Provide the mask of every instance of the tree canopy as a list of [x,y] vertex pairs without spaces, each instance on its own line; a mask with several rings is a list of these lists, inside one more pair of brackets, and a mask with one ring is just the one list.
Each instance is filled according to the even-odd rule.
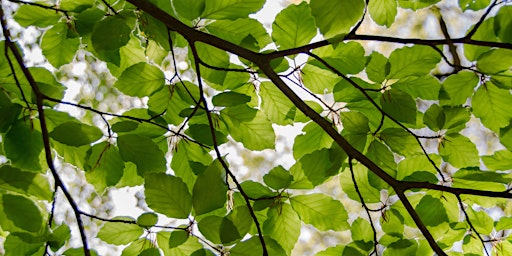
[[[122,255],[291,255],[305,226],[312,228],[326,238],[335,237],[329,247],[317,249],[318,255],[505,255],[512,250],[512,193],[512,112],[509,108],[512,101],[512,6],[509,0],[410,1],[400,0],[309,0],[286,5],[267,27],[252,15],[262,9],[266,0],[43,0],[39,1],[1,0],[0,16],[2,27],[0,69],[0,235],[6,255],[97,255],[99,243],[121,246]],[[96,197],[109,202],[108,192],[125,187],[138,187],[144,192],[138,195],[145,212],[137,216],[110,216],[109,210],[82,196],[88,186]],[[282,156],[284,150],[277,144],[283,136],[293,137],[293,161],[259,170],[236,161],[229,155],[237,150]],[[400,14],[412,16],[422,12],[430,33],[400,35],[407,22],[394,23]],[[455,12],[455,19],[472,15],[473,23],[459,32],[446,17],[448,4]],[[366,25],[380,26],[382,33],[367,33]],[[57,218],[58,213],[67,212],[72,216]],[[34,58],[39,50],[43,59]]]

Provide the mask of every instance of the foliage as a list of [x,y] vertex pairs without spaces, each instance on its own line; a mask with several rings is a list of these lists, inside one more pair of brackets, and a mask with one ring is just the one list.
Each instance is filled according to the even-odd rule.
[[[265,0],[125,0],[72,0],[28,2],[13,0],[1,1],[2,37],[0,44],[0,152],[4,160],[0,168],[0,223],[6,255],[60,254],[67,255],[96,255],[92,237],[113,245],[124,245],[123,255],[290,255],[296,246],[303,224],[324,232],[350,233],[350,240],[326,248],[317,255],[458,255],[503,254],[512,250],[510,194],[512,150],[512,112],[507,108],[512,100],[512,30],[510,1],[458,0],[460,12],[480,11],[480,17],[462,37],[451,37],[439,1],[312,0],[286,6],[275,18],[270,32],[251,15],[263,7]],[[151,210],[139,216],[100,217],[109,214],[85,212],[83,201],[62,174],[64,166],[76,168],[100,195],[124,186],[144,187],[144,201]],[[229,164],[226,147],[236,141],[247,151],[276,151],[276,127],[292,125],[303,132],[294,138],[292,167],[277,166],[246,178]],[[412,38],[362,34],[363,18],[385,27],[393,27],[397,14],[401,12],[427,12],[439,23],[440,39]],[[67,99],[66,71],[80,60],[92,68],[102,62],[107,72],[98,71],[99,82],[91,83],[92,90],[103,91],[102,97]],[[42,34],[35,44],[46,58],[41,65],[34,66],[21,35],[33,28]],[[55,220],[57,194],[65,195],[77,224]],[[323,193],[321,187],[330,182],[339,182],[341,195]],[[369,48],[368,41],[392,45],[391,52]],[[86,228],[91,220],[103,225],[97,233]],[[79,236],[83,247],[71,248],[71,240]],[[477,132],[488,135],[493,141],[471,135]],[[69,231],[76,224],[78,232]]]

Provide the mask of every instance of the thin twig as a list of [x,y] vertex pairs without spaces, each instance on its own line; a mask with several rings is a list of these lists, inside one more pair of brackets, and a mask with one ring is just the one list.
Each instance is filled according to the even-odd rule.
[[465,209],[461,198],[460,199],[460,195],[456,195],[456,197],[457,199],[462,212],[464,213],[465,219],[466,221],[470,227],[470,228],[475,234],[481,242],[485,252],[487,256],[491,256],[485,247],[485,243],[480,234],[475,228],[470,219]]
[[[353,86],[360,91],[377,110],[384,116],[385,116],[398,125],[403,129],[414,137],[425,156],[431,164],[436,170],[444,182],[447,182],[443,174],[439,168],[435,163],[430,157],[417,136],[413,132],[400,122],[390,115],[383,110],[373,99],[365,90],[350,78],[345,75],[328,63],[323,59],[317,55],[311,52],[306,53],[311,56],[323,64],[323,65],[336,74],[349,82]],[[381,119],[381,123],[383,122]]]
[[[376,255],[377,253],[377,248],[378,242],[377,237],[377,233],[375,228],[373,222],[370,212],[370,210],[366,204],[362,195],[360,191],[354,174],[353,167],[352,159],[353,158],[349,157],[348,161],[352,179],[356,192],[358,195],[361,203],[367,214],[373,233],[374,247],[374,251]],[[373,254],[372,252],[370,255]]]
[[10,34],[7,28],[3,8],[0,7],[0,20],[5,40],[6,46],[10,48],[32,89],[35,94],[38,114],[39,114],[40,125],[43,143],[45,154],[46,162],[54,178],[56,186],[60,187],[60,188],[66,197],[74,213],[77,223],[83,246],[84,256],[90,256],[90,251],[88,247],[88,244],[84,226],[81,218],[80,211],[77,204],[60,178],[60,177],[54,166],[53,161],[52,150],[50,144],[50,140],[43,107],[44,96],[38,87],[34,78],[24,63],[23,58],[15,44],[11,40]]
[[199,58],[197,50],[195,46],[194,41],[189,41],[190,48],[192,52],[193,56],[196,61],[195,65],[196,73],[198,80],[200,92],[200,100],[203,104],[206,110],[206,113],[208,120],[214,148],[217,158],[223,167],[227,174],[231,177],[237,188],[243,197],[245,201],[251,216],[256,226],[263,252],[263,256],[267,256],[268,254],[265,241],[259,222],[251,205],[250,199],[243,189],[233,173],[229,168],[226,162],[225,162],[219,149],[213,122],[210,111],[208,111],[208,105],[206,100],[204,96],[200,70],[200,66],[197,60]]

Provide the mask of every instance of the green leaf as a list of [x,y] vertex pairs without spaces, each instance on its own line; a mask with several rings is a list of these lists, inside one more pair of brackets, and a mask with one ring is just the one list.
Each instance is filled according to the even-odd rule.
[[256,12],[262,8],[265,1],[263,0],[220,0],[218,1],[205,1],[205,8],[201,16],[202,18],[215,19],[230,19],[245,18],[250,14]]
[[54,67],[58,68],[63,65],[70,63],[73,59],[78,49],[79,49],[80,41],[78,37],[74,38],[68,38],[67,33],[70,32],[69,27],[64,23],[58,23],[50,29],[46,31],[42,38],[41,45],[42,50],[47,59]]
[[185,141],[181,141],[177,146],[178,151],[174,153],[171,163],[171,167],[173,170],[176,176],[180,177],[187,185],[191,193],[196,180],[196,176],[204,171],[212,162],[212,158],[204,148],[194,143],[188,143]]
[[8,165],[0,166],[0,190],[6,190],[24,194],[30,196],[35,196],[42,200],[46,200],[50,201],[53,193],[50,189],[50,185],[47,178],[41,174],[37,173],[29,172],[22,171],[18,169]]
[[159,90],[163,87],[165,82],[165,78],[163,73],[158,67],[145,63],[141,62],[131,66],[126,69],[121,75],[117,81],[114,85],[117,88],[122,92],[127,95],[140,97],[149,96]]
[[401,79],[395,83],[390,87],[401,90],[409,94],[414,98],[419,98],[427,100],[436,100],[439,98],[439,94],[441,87],[441,85],[438,79],[431,75],[424,75],[426,76],[411,77],[411,76]]
[[417,252],[418,248],[417,242],[414,240],[408,240],[402,239],[388,245],[386,249],[383,254],[383,256],[405,255],[409,255],[414,254]]
[[270,208],[267,214],[267,220],[263,224],[263,233],[270,236],[272,238],[283,248],[288,255],[289,255],[294,246],[297,241],[300,234],[300,219],[298,215],[292,208],[290,204],[284,203],[279,203]]
[[5,134],[4,141],[4,148],[6,156],[11,162],[14,167],[17,167],[23,170],[32,171],[36,172],[41,171],[41,166],[39,156],[43,148],[42,135],[39,131],[33,129],[30,124],[28,124],[22,120],[19,120],[12,125],[10,130]]
[[[8,234],[3,243],[3,249],[6,251],[4,256],[8,256],[31,255],[37,255],[43,252],[39,251],[44,248],[44,243],[29,243],[24,241],[19,237],[12,234]],[[64,255],[69,255],[68,253]],[[82,252],[83,254],[83,249]]]
[[245,104],[249,102],[250,102],[251,98],[250,96],[236,92],[230,91],[226,91],[228,92],[223,92],[214,96],[212,99],[212,103],[216,106],[223,106],[227,107]]
[[343,129],[342,134],[351,144],[355,148],[361,151],[365,148],[367,139],[370,129],[368,123],[368,119],[362,114],[358,112],[354,111],[350,111],[348,112],[344,112],[340,113],[340,119],[343,125]]
[[31,232],[38,232],[42,228],[43,224],[43,218],[40,210],[33,201],[23,196],[16,195],[10,194],[3,194],[2,198],[2,202],[3,210],[7,218],[13,222],[16,226],[24,230]]
[[290,100],[273,84],[268,82],[264,82],[260,84],[260,89],[261,105],[261,109],[272,122],[280,125],[284,125],[293,123],[293,119],[295,116],[294,106]]
[[483,9],[489,5],[491,1],[492,0],[458,0],[460,8],[464,11],[464,12],[468,10],[479,10]]
[[423,150],[421,148],[419,143],[413,135],[401,128],[387,128],[380,133],[380,137],[391,149],[393,151],[404,156],[408,156],[419,155],[423,154]]
[[396,89],[392,89],[383,93],[380,99],[380,103],[382,106],[383,111],[384,111],[392,117],[398,121],[407,123],[412,124],[416,124],[416,116],[417,112],[416,107],[416,103],[412,97],[408,94],[403,91]]
[[60,3],[60,7],[64,10],[66,10],[76,12],[81,12],[84,10],[93,6],[94,2],[93,0],[62,0]]
[[489,235],[493,230],[494,223],[492,218],[484,211],[476,211],[470,207],[469,206],[466,210],[469,219],[472,223],[477,232],[478,232],[482,235]]
[[152,212],[146,212],[138,216],[136,223],[141,227],[145,228],[149,228],[157,224],[158,220],[158,215]]
[[445,209],[443,205],[438,198],[435,198],[429,195],[425,195],[418,204],[415,208],[416,211],[421,218],[421,219],[426,226],[437,226],[443,223],[448,221],[448,217]]
[[485,126],[493,131],[497,131],[501,128],[507,126],[512,118],[512,112],[508,110],[508,106],[512,99],[512,95],[509,90],[500,89],[490,82],[487,82],[480,87],[475,94],[472,99],[473,114],[480,119]]
[[469,108],[461,107],[443,107],[445,115],[445,124],[443,128],[447,129],[451,132],[457,132],[465,128],[466,124],[470,121],[471,117],[470,109]]
[[500,134],[499,140],[500,138],[500,143],[507,148],[507,149],[512,150],[512,121],[510,124],[505,127],[500,129],[499,136]]
[[161,173],[156,174],[149,174],[145,176],[145,182],[144,186],[145,190],[146,202],[150,208],[171,218],[185,219],[189,216],[192,206],[192,197],[185,183],[178,177],[168,175]]
[[510,229],[512,228],[512,217],[502,216],[498,221],[494,223],[494,225],[497,231],[503,230]]
[[[185,133],[194,139],[198,142],[202,143],[209,146],[213,146],[214,145],[212,136],[210,126],[206,124],[194,124],[189,126]],[[228,140],[225,134],[215,129],[215,133],[217,146],[226,143]]]
[[509,70],[512,65],[512,50],[502,49],[493,49],[483,54],[478,57],[477,65],[477,69],[487,74],[495,74],[500,72]]
[[293,154],[295,159],[297,160],[301,158],[305,155],[312,153],[317,150],[325,148],[329,148],[333,143],[332,138],[326,133],[315,123],[311,122],[305,126],[302,130],[303,134],[301,134],[295,137],[295,141],[293,147]]
[[441,58],[438,53],[437,55],[430,47],[417,45],[410,47],[406,47],[394,50],[389,57],[389,61],[391,68],[389,73],[388,78],[393,78],[397,79],[406,77],[411,76],[424,76],[425,74],[429,74],[432,69],[440,62]]
[[383,55],[377,51],[373,51],[370,55],[366,67],[366,73],[369,79],[373,81],[378,83],[382,83],[385,79],[389,73],[390,65],[387,58]]
[[299,215],[301,219],[304,223],[313,225],[317,229],[325,231],[330,230],[341,231],[351,228],[347,221],[348,219],[348,214],[343,205],[338,201],[324,194],[310,194],[308,195],[302,195],[291,197],[290,202],[293,208]]
[[[238,243],[232,248],[231,248],[229,252],[231,256],[259,256],[263,254],[262,246],[259,237],[254,236],[244,241]],[[264,236],[265,243],[267,247],[268,255],[277,256],[284,256],[288,254],[283,250],[280,244],[273,239],[267,236]]]
[[477,75],[473,72],[466,71],[462,71],[450,76],[442,82],[442,90],[439,96],[440,103],[444,105],[461,105],[466,103],[468,97],[469,97],[473,94],[474,88],[479,84],[479,79]]
[[[163,251],[164,255],[187,256],[191,256],[194,252],[203,248],[203,246],[196,237],[191,236],[183,243],[178,246],[174,247],[169,247],[170,233],[168,232],[158,232],[157,237],[158,247]],[[136,255],[136,253],[130,255]]]
[[315,21],[310,12],[309,5],[303,1],[301,4],[297,5],[291,4],[277,15],[272,25],[272,36],[280,49],[285,49],[298,47],[309,43],[317,33],[317,29],[315,25]]
[[52,132],[49,133],[50,137],[57,141],[67,145],[73,146],[77,147],[90,144],[96,141],[101,138],[103,134],[101,130],[95,126],[91,126],[84,124],[76,122],[66,122],[61,124],[54,128]]
[[85,174],[88,182],[92,184],[99,193],[102,193],[106,187],[114,186],[119,182],[123,175],[125,164],[117,148],[113,145],[103,141],[102,143],[96,144],[87,152],[87,161],[84,167],[86,171]]
[[192,201],[196,215],[204,214],[220,208],[224,206],[227,200],[227,193],[228,187],[225,183],[224,173],[225,173],[224,169],[221,164],[220,161],[216,160],[202,173],[198,175],[193,188]]
[[150,240],[146,238],[140,238],[131,243],[126,247],[123,249],[121,256],[126,256],[137,255],[144,250],[154,248],[153,241]]
[[341,167],[341,163],[345,160],[346,154],[341,150],[326,149],[322,149],[313,152],[304,156],[299,160],[302,166],[303,171],[307,178],[313,185],[317,185],[321,184],[326,181],[330,177],[336,175],[339,171]]
[[459,134],[450,134],[443,137],[442,141],[438,147],[439,149],[439,153],[442,157],[444,161],[448,162],[452,165],[457,168],[479,166],[479,161],[478,152],[475,145],[468,138],[463,136]]
[[261,150],[274,147],[275,143],[275,134],[271,124],[262,112],[245,105],[236,106],[227,108],[221,111],[221,118],[225,123],[227,127],[231,132],[231,136],[237,141],[242,142],[245,147],[251,150]]
[[[368,170],[363,165],[357,164],[353,166],[355,179],[358,185],[359,191],[364,199],[365,203],[377,203],[381,202],[380,197],[380,191],[376,188],[371,185],[368,178]],[[341,173],[339,178],[340,182],[340,186],[350,199],[359,202],[360,200],[359,196],[356,190],[352,181],[351,173],[348,170]]]
[[380,1],[370,1],[368,6],[369,12],[372,18],[376,23],[380,25],[384,25],[389,28],[393,23],[397,14],[397,4],[396,0],[382,0]]
[[[365,66],[366,62],[365,51],[361,44],[356,42],[349,42],[347,43],[340,43],[333,46],[324,47],[316,49],[312,52],[320,57],[331,66],[340,72],[344,74],[356,74],[363,70]],[[308,62],[319,67],[329,69],[322,64],[322,63],[315,59]],[[359,0],[355,0],[352,2],[359,2]]]
[[166,168],[166,161],[163,153],[155,142],[153,142],[150,138],[134,134],[128,134],[124,135],[120,135],[117,140],[119,151],[123,159],[135,163],[137,166],[137,172],[140,176],[144,176],[144,174],[152,172],[165,172]]
[[[398,163],[397,174],[396,178],[399,180],[412,176],[420,171],[423,172],[427,172],[436,175],[438,171],[434,167],[432,163],[429,161],[425,155],[416,155],[418,156],[413,156],[406,158],[402,160]],[[438,155],[430,154],[429,157],[437,166],[441,166],[441,157]],[[423,173],[423,177],[430,177]]]
[[270,172],[264,175],[263,179],[265,183],[266,184],[270,187],[277,190],[281,189],[286,188],[290,185],[293,180],[293,176],[281,166],[277,166],[270,170]]
[[431,130],[435,131],[439,131],[443,128],[445,124],[446,116],[443,109],[438,105],[434,104],[429,107],[425,113],[423,117],[423,121]]
[[340,0],[336,1],[324,0],[311,0],[310,5],[311,11],[321,32],[325,38],[332,38],[332,37],[348,33],[351,27],[355,25],[362,17],[365,6],[364,0]]
[[[499,11],[496,16],[495,19],[495,24],[496,34],[498,35],[502,42],[506,42],[511,43],[512,41],[512,24],[509,18],[512,13],[512,8],[509,6],[503,6]],[[489,0],[479,0],[481,1],[485,1],[488,3],[487,4],[491,1]]]
[[[206,26],[206,27],[210,33],[235,44],[241,45],[255,51],[258,51],[262,49],[267,45],[273,41],[262,24],[255,19],[249,18],[240,18],[235,20],[218,20]],[[238,74],[248,78],[247,73],[234,72],[230,72],[227,76]],[[248,79],[244,81],[248,82]]]
[[229,244],[241,238],[235,225],[228,219],[224,217],[214,216],[208,216],[199,221],[198,226],[201,233],[209,240],[217,244]]
[[[333,91],[334,95],[334,99],[339,102],[348,102],[367,101],[368,97],[358,88],[354,87],[353,82],[363,89],[380,89],[380,85],[374,84],[370,84],[366,82],[361,79],[356,77],[357,78],[350,78],[353,83],[352,83],[345,79],[342,80],[335,84]],[[378,93],[370,91],[366,91],[366,94],[370,96],[373,100],[376,97],[382,93]]]
[[428,7],[435,4],[441,0],[422,0],[418,1],[404,0],[398,0],[400,7],[409,9],[416,10],[423,8]]
[[250,231],[251,227],[253,227],[253,221],[250,213],[246,205],[241,205],[236,207],[231,211],[227,217],[237,228],[238,232],[242,238],[243,237]]
[[[382,227],[382,230],[387,234],[385,235],[392,236],[394,239],[391,241],[395,241],[402,237],[403,237],[404,229],[404,219],[398,210],[394,208],[390,208],[389,210],[384,212],[383,215],[387,217],[383,218],[380,218],[380,223]],[[385,237],[383,237],[380,242],[386,244],[384,238]]]
[[11,125],[15,123],[18,118],[19,114],[21,113],[22,107],[18,104],[11,103],[10,99],[4,93],[0,93],[0,133],[5,133],[9,129]]
[[[396,176],[396,165],[393,154],[385,145],[378,141],[374,139],[370,144],[365,155],[376,164],[384,170],[389,174],[394,177]],[[390,134],[388,138],[389,139],[389,143],[395,145],[391,148],[398,151],[403,152],[402,146],[391,142],[393,140],[390,136],[392,132],[396,132],[398,130],[390,130],[385,133]],[[373,179],[370,179],[370,183],[372,183]],[[380,179],[377,180],[381,183]],[[378,187],[379,186],[373,186]]]
[[364,219],[359,217],[352,224],[350,228],[350,230],[352,235],[352,239],[356,244],[360,248],[366,250],[371,250],[373,246],[373,232],[372,228],[370,224],[367,220]]
[[503,171],[512,169],[512,153],[508,150],[501,150],[500,151],[496,151],[493,155],[489,156],[482,156],[482,161],[484,162],[485,166],[491,170],[496,171],[500,170]]
[[104,52],[116,50],[127,44],[130,39],[131,28],[127,24],[123,16],[119,15],[110,16],[98,22],[93,31],[91,37],[92,44],[95,50]]
[[329,70],[325,69],[325,68],[310,64],[305,64],[301,71],[302,77],[302,83],[312,92],[316,94],[322,94],[333,91],[333,85],[337,84],[341,79],[339,76]]
[[62,16],[59,12],[55,12],[54,10],[46,9],[32,5],[21,5],[14,16],[14,19],[22,26],[27,27],[31,25],[37,26],[42,28],[47,27],[56,23]]
[[183,230],[175,230],[170,234],[169,243],[169,248],[174,248],[179,246],[186,242],[189,236],[189,234],[187,231]]
[[259,198],[272,197],[277,195],[277,193],[272,191],[267,187],[260,183],[249,180],[248,180],[241,183],[241,186],[245,193],[251,198],[257,199]]
[[478,170],[467,168],[469,169],[461,169],[454,173],[452,177],[455,179],[460,179],[472,181],[493,182],[506,184],[512,180],[512,176],[497,172],[485,171]]
[[183,17],[191,21],[199,17],[203,11],[205,7],[205,2],[209,2],[205,0],[197,0],[193,1],[185,0],[173,0],[172,3],[176,11]]
[[[197,53],[201,61],[211,66],[214,66],[221,69],[224,68],[228,68],[230,64],[229,57],[228,53],[224,51],[209,45],[205,44],[196,44]],[[201,65],[200,69],[202,77],[213,84],[221,85],[224,83],[227,72],[222,70],[211,69]],[[189,50],[189,58],[194,59],[192,55],[192,50]],[[197,97],[199,94],[192,94],[193,96]]]
[[125,245],[138,239],[144,232],[143,228],[135,224],[135,219],[128,217],[115,217],[114,220],[120,220],[133,223],[133,224],[121,222],[106,222],[103,226],[98,233],[98,238],[110,244],[119,245]]

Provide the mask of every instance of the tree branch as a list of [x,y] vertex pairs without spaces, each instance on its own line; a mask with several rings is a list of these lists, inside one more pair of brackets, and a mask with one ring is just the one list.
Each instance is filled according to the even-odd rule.
[[73,210],[81,237],[83,245],[84,256],[90,256],[90,251],[88,247],[87,238],[85,234],[85,231],[78,206],[62,181],[54,166],[49,137],[44,110],[43,108],[44,94],[39,89],[34,78],[24,63],[22,55],[15,44],[11,40],[10,34],[6,23],[3,8],[0,8],[0,20],[5,40],[6,46],[11,49],[11,51],[15,57],[17,62],[29,83],[32,89],[35,94],[38,114],[39,114],[40,125],[41,131],[45,154],[46,162],[54,178],[56,186],[61,188],[69,203]]

